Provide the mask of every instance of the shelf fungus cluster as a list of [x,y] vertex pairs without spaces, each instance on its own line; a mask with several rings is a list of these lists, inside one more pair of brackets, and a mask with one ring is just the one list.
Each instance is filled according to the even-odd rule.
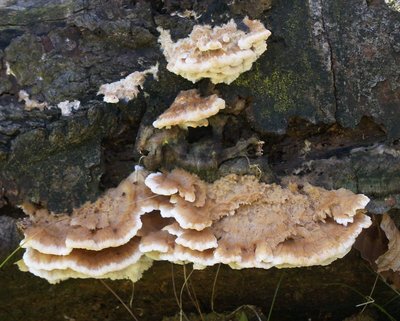
[[367,197],[342,189],[330,191],[309,185],[302,186],[290,185],[286,188],[274,184],[270,185],[260,182],[254,176],[230,174],[212,183],[206,183],[196,176],[181,169],[175,169],[170,172],[151,173],[139,167],[117,187],[109,190],[94,203],[87,203],[70,214],[56,215],[27,203],[21,206],[30,217],[20,223],[26,238],[21,243],[26,250],[19,265],[22,270],[28,271],[53,283],[69,278],[102,278],[138,280],[154,260],[165,260],[176,263],[193,263],[196,269],[220,263],[227,264],[234,268],[245,268],[296,267],[327,264],[347,253],[362,229],[370,225],[370,218],[361,212],[369,201]]
[[233,20],[221,26],[212,27],[209,25],[196,25],[190,34],[187,38],[181,39],[174,43],[171,38],[169,31],[158,28],[160,35],[159,40],[168,64],[167,69],[172,72],[181,76],[193,82],[195,82],[203,78],[209,78],[214,84],[221,83],[229,84],[233,81],[242,73],[251,69],[253,62],[257,60],[267,49],[266,41],[271,34],[259,20],[251,20],[245,17],[239,27]]

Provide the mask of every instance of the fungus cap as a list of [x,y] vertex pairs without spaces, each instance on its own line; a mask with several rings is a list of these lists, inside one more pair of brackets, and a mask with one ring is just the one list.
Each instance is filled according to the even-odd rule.
[[141,238],[141,240],[139,248],[142,253],[155,252],[162,252],[160,253],[168,252],[171,247],[171,245],[174,241],[175,237],[170,234],[166,231],[161,230],[161,231],[154,232],[147,235]]
[[315,215],[323,219],[326,217],[331,217],[338,223],[346,226],[349,223],[353,222],[353,218],[356,214],[358,209],[363,209],[370,201],[368,197],[362,194],[355,194],[349,190],[342,188],[329,191],[319,187],[313,186],[308,183],[304,185],[304,192],[313,197],[315,208]]
[[[218,240],[218,246],[214,255],[223,263],[229,264],[236,268],[272,266],[283,267],[318,265],[325,265],[345,255],[350,249],[358,234],[371,223],[369,217],[359,212],[353,216],[353,221],[345,226],[337,222],[331,217],[321,219],[320,215],[315,215],[316,208],[326,213],[322,208],[318,208],[319,200],[314,193],[308,194],[303,190],[295,188],[288,189],[275,185],[266,185],[264,189],[264,197],[252,203],[240,206],[233,215],[227,216],[213,223],[210,229]],[[326,191],[332,200],[338,197],[336,191]]]
[[21,207],[25,213],[31,217],[25,219],[19,225],[22,229],[25,237],[20,243],[21,248],[32,248],[45,254],[66,255],[70,253],[73,249],[66,246],[65,242],[70,224],[70,217],[67,215],[53,215],[46,209],[41,209],[29,203],[25,203],[19,207]]
[[117,248],[109,248],[99,251],[92,251],[88,250],[74,249],[70,254],[61,256],[57,255],[43,254],[31,248],[28,248],[23,255],[23,260],[28,268],[51,271],[52,270],[59,270],[70,269],[88,276],[100,276],[110,272],[122,270],[135,263],[139,260],[142,254],[139,250],[139,238],[134,238],[127,243]]
[[165,227],[170,225],[173,224],[174,220],[169,218],[164,218],[160,215],[159,211],[154,211],[150,213],[148,213],[145,215],[141,216],[142,226],[140,230],[138,231],[136,235],[142,237],[158,231],[164,230]]
[[37,101],[34,99],[30,99],[30,97],[28,93],[24,90],[20,90],[18,94],[18,101],[24,101],[25,104],[24,109],[29,111],[34,109],[36,108],[42,111],[48,107],[48,103],[47,102],[43,102],[41,103]]
[[174,43],[171,38],[169,31],[158,28],[160,34],[159,41],[168,62],[167,69],[193,82],[195,82],[203,78],[210,78],[213,83],[230,83],[236,79],[241,73],[250,69],[253,63],[267,48],[266,43],[267,38],[271,35],[270,31],[266,29],[260,21],[246,18],[242,21],[247,27],[249,31],[241,31],[233,20],[221,26],[212,27],[208,25],[196,25],[190,34],[187,38],[181,39]]
[[[186,201],[193,203],[194,206],[203,206],[206,198],[206,184],[196,175],[181,169],[175,169],[168,173],[153,173],[147,176],[145,180],[146,186],[150,188],[152,192],[156,194],[169,196],[177,194]],[[173,203],[177,202],[177,198],[173,196],[172,201]]]
[[113,198],[109,195],[104,196],[94,203],[81,207],[78,211],[74,211],[72,218],[72,223],[67,235],[66,241],[66,245],[71,248],[78,248],[98,251],[99,250],[111,247],[116,247],[126,243],[135,236],[142,225],[140,217],[144,212],[137,207],[135,203],[135,197],[134,193],[128,194],[121,193],[120,197]]
[[176,125],[186,129],[189,127],[193,127],[208,126],[208,118],[218,113],[220,110],[225,108],[225,101],[217,96],[216,94],[206,97],[201,97],[197,89],[191,89],[193,90],[182,91],[180,92],[170,107],[153,122],[153,126],[160,129],[163,128],[169,128]]
[[209,207],[207,203],[202,207],[197,207],[192,203],[186,202],[182,199],[178,199],[174,206],[170,208],[161,210],[161,215],[165,217],[173,217],[179,224],[183,229],[192,229],[200,231],[212,225],[212,214]]
[[[160,208],[162,217],[171,217],[176,219],[182,229],[193,229],[199,231],[211,226],[213,222],[220,219],[225,216],[234,214],[235,210],[244,204],[249,204],[263,197],[263,192],[265,184],[259,183],[257,179],[253,176],[240,176],[235,174],[231,174],[220,179],[211,184],[202,186],[201,182],[196,175],[195,191],[196,199],[193,203],[185,201],[185,197],[171,197],[172,207],[171,205]],[[175,173],[181,174],[183,171],[181,170]],[[178,177],[186,177],[183,175],[178,175]]]
[[83,204],[79,209],[74,209],[71,216],[66,214],[54,215],[47,210],[39,208],[31,204],[25,203],[20,207],[31,217],[24,220],[21,224],[25,237],[21,243],[22,247],[35,249],[43,254],[66,255],[76,248],[98,251],[110,247],[116,247],[125,244],[135,236],[142,225],[140,218],[144,213],[159,209],[161,203],[169,201],[153,193],[145,186],[144,181],[148,173],[138,166],[133,173],[116,187],[108,190],[96,202]]
[[[72,213],[71,226],[67,235],[66,242],[67,246],[73,248],[79,248],[91,250],[99,250],[110,247],[116,247],[126,243],[137,234],[138,230],[143,226],[139,217],[148,211],[152,211],[158,207],[157,201],[151,197],[155,195],[144,185],[144,178],[136,171],[120,183],[117,188],[110,189],[100,198],[96,202],[86,204]],[[137,171],[142,170],[137,167]]]
[[368,228],[371,224],[370,218],[362,213],[359,213],[354,216],[354,221],[346,226],[341,225],[330,219],[324,223],[319,223],[317,229],[309,230],[304,230],[304,232],[299,234],[299,239],[290,239],[279,244],[274,252],[273,265],[279,268],[318,265],[327,265],[331,263],[335,260],[343,257],[350,251],[357,237],[361,232],[363,228]]
[[193,250],[178,244],[174,244],[170,248],[168,252],[158,254],[157,257],[158,260],[166,260],[175,263],[180,264],[189,263],[193,263],[195,267],[202,268],[206,266],[211,266],[220,262],[215,258],[214,253],[212,249],[208,250],[202,251]]
[[262,183],[261,184],[255,176],[245,175],[229,174],[217,180],[208,187],[207,192],[207,198],[211,200],[210,210],[212,214],[212,220],[217,220],[227,215],[231,215],[242,205],[254,203],[261,198],[265,197],[264,192],[267,184]]
[[[153,259],[170,261],[181,264],[187,262],[193,263],[196,269],[219,263],[228,264],[235,269],[254,267],[259,268],[325,265],[346,254],[363,228],[370,226],[370,219],[360,211],[368,203],[368,198],[343,189],[330,191],[307,184],[303,186],[292,184],[285,188],[275,184],[265,184],[253,176],[230,174],[212,183],[203,182],[195,175],[179,169],[163,173],[150,173],[137,166],[134,172],[115,188],[109,190],[94,203],[89,203],[74,211],[72,216],[61,215],[61,220],[47,211],[28,204],[22,206],[31,218],[23,223],[26,249],[21,266],[36,274],[55,282],[69,277],[128,277],[126,270],[131,265],[137,264],[143,254]],[[398,238],[394,237],[389,249],[397,247]],[[398,252],[393,252],[394,261],[398,260]],[[384,257],[379,259],[387,267]]]
[[179,236],[182,235],[185,230],[178,224],[180,223],[175,222],[171,224],[165,226],[162,230],[166,231],[170,234],[175,236]]
[[178,227],[179,230],[173,229],[177,227],[175,225],[174,227],[165,229],[171,234],[176,233],[178,234],[175,240],[175,243],[193,250],[202,251],[218,247],[217,239],[210,229],[208,228],[199,231],[191,229],[185,229]]
[[105,279],[117,280],[124,279],[128,279],[134,282],[138,281],[142,276],[143,272],[150,268],[152,265],[153,261],[148,258],[143,256],[136,263],[132,264],[125,268],[121,270],[110,272],[100,275],[95,276],[82,273],[69,269],[61,269],[47,270],[37,269],[27,266],[22,259],[16,263],[21,271],[28,272],[28,271],[37,276],[46,279],[50,284],[55,284],[70,278],[77,278],[84,279],[88,278]]

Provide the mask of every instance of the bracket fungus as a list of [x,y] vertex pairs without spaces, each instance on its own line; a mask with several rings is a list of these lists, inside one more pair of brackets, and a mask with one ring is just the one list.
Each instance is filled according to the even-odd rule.
[[[360,213],[353,216],[354,223],[347,226],[340,225],[332,219],[315,219],[319,216],[314,211],[317,200],[303,190],[291,191],[276,185],[271,185],[266,189],[265,197],[254,203],[240,207],[234,215],[225,217],[214,224],[211,228],[218,240],[218,247],[215,254],[222,262],[236,268],[257,267],[294,267],[316,265],[325,265],[347,254],[359,233],[371,224],[369,217]],[[339,203],[340,199],[336,198],[331,194],[334,203]],[[321,211],[331,212],[328,206]]]
[[57,270],[70,269],[89,276],[100,276],[107,273],[121,270],[137,262],[140,258],[142,256],[139,250],[139,238],[133,238],[127,243],[119,247],[113,248],[112,247],[97,251],[84,250],[80,249],[74,249],[67,255],[60,255],[44,254],[31,248],[27,249],[24,254],[24,261],[27,266],[35,269],[44,270]]
[[130,265],[124,269],[95,276],[82,273],[69,269],[58,269],[48,270],[36,269],[32,267],[27,267],[23,260],[18,261],[17,264],[20,270],[26,272],[30,272],[35,275],[42,278],[46,279],[50,284],[55,284],[70,278],[78,278],[83,279],[88,278],[117,280],[122,279],[128,279],[135,282],[141,278],[144,271],[145,271],[151,267],[153,260],[146,257],[142,257],[135,263]]
[[[27,249],[23,257],[23,265],[31,272],[61,270],[72,271],[72,275],[78,273],[78,277],[101,277],[111,272],[114,279],[118,278],[118,271],[124,271],[120,276],[123,278],[137,275],[130,272],[126,273],[125,268],[140,261],[142,254],[139,250],[139,238],[134,238],[143,225],[140,216],[157,209],[163,200],[162,196],[155,199],[153,193],[144,185],[144,178],[149,174],[144,169],[137,167],[135,172],[121,182],[117,188],[110,189],[94,203],[86,203],[78,209],[74,209],[71,215],[66,214],[56,215],[50,213],[45,209],[38,208],[30,204],[22,204],[22,209],[30,216],[20,224],[25,236],[20,245]],[[56,272],[62,280],[68,274]],[[59,279],[53,275],[50,280]],[[144,266],[139,263],[140,269]],[[47,272],[41,275],[49,275]]]
[[152,173],[147,176],[145,180],[146,185],[154,194],[170,196],[170,203],[177,203],[178,200],[177,195],[181,198],[188,202],[193,203],[193,205],[199,207],[204,205],[206,197],[206,183],[200,180],[198,176],[181,169],[175,169],[167,173]]
[[153,126],[160,129],[164,127],[168,129],[176,125],[184,129],[190,127],[194,127],[208,126],[208,118],[218,113],[220,110],[225,108],[225,101],[217,96],[216,94],[206,97],[201,97],[197,89],[191,89],[193,90],[181,91],[175,99],[171,106],[153,122]]
[[164,228],[169,233],[176,236],[175,243],[190,249],[194,250],[203,251],[209,249],[217,248],[218,244],[216,236],[212,232],[211,230],[207,228],[200,231],[189,229],[185,229],[181,228],[179,224],[174,226],[168,226]]
[[209,25],[196,25],[190,34],[187,38],[181,39],[174,43],[168,30],[158,29],[160,33],[159,42],[162,48],[168,64],[167,69],[172,72],[181,76],[195,83],[202,78],[209,78],[214,84],[223,83],[229,84],[239,77],[240,74],[251,69],[252,65],[267,48],[266,41],[272,33],[258,20],[251,20],[246,17],[243,21],[246,31],[241,30],[233,20],[221,26],[212,27]]
[[155,79],[157,79],[158,67],[158,63],[154,66],[150,67],[150,68],[140,72],[136,71],[130,74],[126,77],[118,81],[107,84],[101,85],[98,91],[97,95],[104,95],[103,101],[110,103],[117,103],[121,100],[129,101],[137,97],[139,91],[139,87],[142,88],[147,75],[152,74]]
[[369,200],[366,196],[341,189],[330,191],[309,185],[301,187],[293,183],[286,188],[261,182],[255,176],[231,174],[208,184],[195,175],[180,169],[162,173],[150,173],[137,165],[134,172],[117,187],[109,190],[94,203],[88,203],[68,214],[55,215],[29,204],[21,206],[30,217],[21,223],[26,238],[20,243],[27,249],[19,265],[21,270],[29,271],[53,283],[70,278],[104,278],[119,279],[128,278],[135,282],[151,264],[151,260],[165,260],[181,264],[187,262],[193,263],[195,268],[202,268],[219,263],[229,264],[232,268],[246,268],[295,267],[328,264],[347,253],[362,229],[370,226],[370,218],[361,212]]

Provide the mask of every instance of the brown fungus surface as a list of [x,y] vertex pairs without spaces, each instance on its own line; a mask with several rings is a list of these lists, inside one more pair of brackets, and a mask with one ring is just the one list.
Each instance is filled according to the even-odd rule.
[[109,248],[99,251],[95,251],[75,249],[68,255],[52,255],[40,253],[41,252],[28,248],[24,254],[23,260],[27,267],[41,270],[70,269],[89,276],[99,276],[110,272],[122,270],[135,263],[139,260],[142,254],[139,250],[139,238],[133,238],[128,243],[116,248]]
[[206,198],[206,184],[196,175],[181,169],[175,169],[168,173],[153,173],[147,176],[145,183],[148,188],[150,188],[153,193],[160,195],[172,196],[172,203],[177,203],[177,196],[178,196],[188,202],[192,202],[194,206],[203,206]]
[[[207,191],[204,203],[200,207],[196,202],[192,203],[186,201],[182,198],[177,198],[173,199],[174,206],[165,207],[161,209],[161,215],[165,217],[173,217],[179,224],[182,228],[189,229],[193,229],[199,231],[211,226],[213,222],[225,216],[234,214],[236,209],[245,204],[250,204],[262,197],[263,197],[264,184],[260,184],[255,176],[242,176],[234,174],[230,174],[216,181],[212,184],[207,184]],[[197,186],[200,180],[197,177]]]
[[145,271],[151,267],[153,261],[149,258],[142,256],[136,263],[132,264],[125,268],[121,270],[114,271],[103,274],[98,275],[94,275],[83,273],[78,272],[69,268],[65,269],[55,269],[51,270],[37,269],[32,267],[28,267],[23,260],[18,261],[17,264],[21,271],[30,272],[35,275],[42,278],[46,279],[49,283],[53,284],[72,278],[87,279],[85,278],[106,279],[116,280],[127,279],[135,282],[141,278],[144,271]]
[[[361,195],[357,195],[348,190],[341,188],[337,190],[328,191],[322,188],[313,186],[309,184],[305,184],[304,189],[306,193],[314,198],[314,202],[315,210],[314,219],[324,219],[327,217],[331,217],[338,223],[346,226],[347,224],[352,222],[357,209],[364,208],[369,201],[368,197]],[[340,198],[340,202],[336,201]]]
[[181,197],[166,209],[161,209],[161,216],[173,218],[177,221],[162,228],[174,237],[174,242],[169,244],[169,249],[159,254],[158,259],[169,260],[175,262],[191,262],[201,266],[223,263],[228,264],[235,268],[257,267],[261,268],[324,265],[344,256],[350,249],[360,231],[370,225],[369,217],[359,212],[368,202],[368,198],[343,189],[329,191],[309,185],[302,187],[292,184],[287,188],[276,185],[270,185],[259,182],[256,177],[231,174],[207,185],[207,197],[204,206],[198,208]]
[[71,216],[66,214],[54,215],[43,209],[37,208],[30,204],[23,204],[22,209],[31,217],[22,223],[25,238],[22,242],[22,247],[31,247],[45,254],[66,255],[76,248],[98,251],[110,247],[117,247],[126,243],[135,236],[142,225],[140,218],[144,213],[158,209],[159,205],[163,198],[153,194],[144,184],[144,178],[148,175],[143,169],[138,168],[129,177],[121,182],[118,187],[110,189],[95,202],[85,204],[81,207],[74,210]]
[[370,226],[370,219],[360,211],[368,203],[368,197],[342,189],[329,191],[309,185],[299,186],[293,183],[286,187],[260,182],[255,176],[231,174],[221,178],[213,183],[206,183],[195,175],[181,169],[160,173],[150,173],[137,166],[135,171],[116,188],[110,189],[94,203],[89,203],[73,211],[71,216],[64,214],[58,217],[43,209],[39,209],[29,204],[23,204],[23,208],[31,217],[22,223],[26,238],[23,244],[27,249],[19,265],[21,269],[29,271],[54,283],[72,277],[82,278],[87,277],[137,280],[143,271],[149,267],[152,260],[167,260],[177,264],[192,263],[196,269],[220,263],[228,264],[233,268],[250,268],[293,267],[328,264],[347,253],[362,229]]
[[230,174],[221,178],[210,185],[207,191],[207,198],[212,200],[212,219],[215,220],[227,215],[231,215],[242,205],[254,203],[256,201],[265,196],[264,192],[266,185],[260,182],[255,176],[245,175]]
[[183,229],[192,229],[200,231],[212,225],[212,213],[209,205],[211,202],[206,202],[204,206],[200,207],[195,206],[193,203],[184,201],[183,199],[179,198],[172,206],[161,208],[161,215],[164,217],[170,217],[175,219]]
[[[345,227],[331,219],[325,219],[333,210],[348,200],[341,200],[341,193],[325,190],[325,208],[321,204],[321,199],[317,197],[311,186],[300,190],[295,184],[286,189],[276,185],[268,185],[264,184],[264,197],[253,203],[242,206],[236,211],[234,215],[228,216],[214,223],[211,228],[218,240],[218,247],[215,254],[224,262],[237,267],[248,267],[255,266],[259,263],[264,263],[279,267],[292,266],[325,265],[343,256],[349,251],[357,236],[362,230],[370,225],[370,218],[360,213],[356,215],[356,210],[364,207],[368,201],[364,196],[351,193],[354,201],[352,209],[345,207],[353,223]],[[247,257],[243,262],[242,257]]]
[[25,219],[19,224],[23,232],[25,237],[21,242],[21,247],[34,249],[46,254],[68,255],[73,249],[66,246],[65,242],[70,224],[71,218],[67,215],[53,215],[46,209],[37,207],[30,203],[23,203],[20,208],[30,217]]
[[161,230],[159,231],[155,231],[146,235],[141,238],[140,249],[142,253],[154,252],[158,252],[163,253],[167,252],[173,247],[173,243],[176,238],[170,234],[166,231]]
[[356,215],[354,223],[344,227],[330,219],[325,222],[316,222],[310,221],[301,225],[294,223],[290,217],[290,212],[285,210],[272,212],[267,215],[263,214],[276,205],[261,202],[257,204],[241,207],[235,215],[224,218],[213,225],[212,230],[219,241],[216,255],[221,261],[237,268],[255,267],[262,264],[279,267],[293,267],[317,265],[326,265],[348,253],[356,238],[362,229],[371,225],[368,217],[360,213]]
[[[50,213],[45,209],[38,208],[31,204],[23,204],[22,209],[30,216],[21,223],[25,238],[21,243],[27,249],[19,266],[24,269],[44,278],[53,283],[71,277],[84,278],[88,277],[120,279],[128,278],[135,281],[140,277],[142,272],[150,266],[151,262],[146,259],[142,263],[138,262],[143,254],[139,249],[140,238],[136,237],[143,224],[141,218],[143,214],[157,210],[162,202],[169,201],[161,196],[155,195],[145,186],[144,181],[149,172],[137,166],[135,171],[115,188],[109,189],[96,202],[88,203],[77,209],[70,215],[65,214],[57,215]],[[149,218],[145,220],[147,229],[153,215],[149,214]],[[171,222],[166,220],[165,224],[152,223],[161,228]],[[133,269],[134,264],[138,269]]]
[[189,248],[193,250],[202,251],[218,247],[217,239],[210,229],[204,229],[200,231],[192,230],[189,229],[184,231],[176,238],[175,242],[180,245]]

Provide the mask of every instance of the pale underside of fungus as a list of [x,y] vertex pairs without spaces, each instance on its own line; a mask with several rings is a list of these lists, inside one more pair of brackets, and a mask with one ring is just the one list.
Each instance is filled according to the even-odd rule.
[[169,129],[172,126],[178,126],[184,129],[190,127],[194,127],[208,126],[208,118],[218,113],[220,110],[225,108],[225,101],[217,96],[216,94],[206,97],[201,97],[197,89],[191,89],[193,90],[181,91],[176,98],[171,106],[153,122],[153,126],[160,129],[165,128]]
[[369,200],[366,196],[342,189],[330,191],[309,185],[301,186],[292,184],[286,188],[273,184],[261,183],[255,176],[230,174],[212,183],[206,183],[193,174],[180,169],[162,173],[151,173],[137,166],[135,171],[117,187],[109,190],[94,203],[87,203],[70,214],[55,215],[30,204],[21,206],[30,217],[20,223],[26,237],[21,244],[26,250],[19,264],[21,270],[28,271],[53,283],[70,278],[92,278],[130,279],[134,282],[139,279],[144,271],[150,267],[152,260],[165,260],[175,263],[192,263],[196,269],[220,263],[228,264],[233,268],[247,268],[296,267],[328,264],[347,253],[362,229],[370,226],[370,218],[361,212]]
[[160,33],[159,42],[162,48],[168,64],[167,69],[172,72],[181,76],[193,82],[195,82],[203,78],[209,78],[214,84],[221,83],[229,84],[233,81],[242,73],[251,69],[252,65],[267,48],[266,41],[271,34],[259,20],[251,20],[246,17],[243,22],[247,29],[246,31],[240,30],[233,20],[221,26],[212,27],[209,25],[196,25],[190,34],[187,38],[181,39],[174,43],[168,30],[158,29]]
[[154,66],[150,67],[150,68],[140,72],[136,71],[130,74],[126,77],[118,81],[107,84],[101,85],[99,89],[97,94],[100,95],[100,94],[104,95],[103,100],[109,103],[117,103],[121,100],[128,101],[136,98],[139,93],[139,87],[142,88],[147,75],[152,74],[155,79],[157,79],[158,67],[158,63]]

